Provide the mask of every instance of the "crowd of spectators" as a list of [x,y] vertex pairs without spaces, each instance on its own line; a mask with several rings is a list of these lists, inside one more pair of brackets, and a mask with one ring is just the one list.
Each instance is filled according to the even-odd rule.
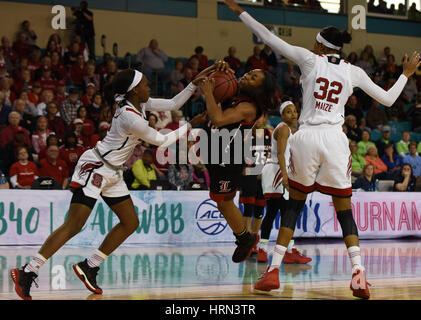
[[[103,88],[125,64],[107,53],[101,59],[89,53],[81,34],[75,34],[70,44],[64,44],[58,34],[52,34],[44,46],[38,44],[36,34],[31,28],[29,21],[24,21],[13,42],[5,36],[1,37],[0,56],[0,171],[8,178],[7,185],[13,188],[30,188],[34,186],[48,185],[66,189],[78,159],[84,151],[103,139],[110,127],[115,107],[103,98]],[[352,157],[352,173],[356,188],[375,190],[377,180],[398,180],[396,190],[402,190],[403,180],[409,191],[420,185],[421,173],[421,139],[414,136],[421,133],[421,69],[408,82],[402,94],[391,108],[385,108],[360,90],[355,90],[347,104],[343,129],[349,138]],[[140,141],[132,156],[125,164],[129,169],[125,173],[126,182],[130,189],[142,189],[159,188],[179,190],[209,188],[209,175],[204,164],[184,164],[174,160],[172,164],[157,162],[157,148]],[[156,39],[151,39],[148,46],[139,50],[135,59],[135,67],[142,71],[149,80],[154,96],[171,97],[182,91],[198,73],[212,63],[208,58],[202,46],[197,46],[189,57],[176,59],[168,57]],[[239,77],[251,69],[260,68],[271,72],[278,81],[280,98],[283,94],[291,96],[300,111],[302,102],[299,69],[295,65],[274,53],[270,47],[255,46],[246,61],[241,61],[237,56],[237,49],[231,45],[224,59]],[[343,53],[343,58],[364,69],[375,82],[386,90],[391,87],[401,73],[402,67],[389,48],[385,47],[382,56],[375,57],[372,46],[368,45],[360,52]],[[148,113],[149,126],[158,129],[176,130],[182,120],[188,120],[205,109],[205,102],[199,88],[180,110]],[[391,121],[395,123],[409,122],[410,128],[403,131],[401,141],[391,139]],[[168,149],[166,156],[171,159],[180,159],[178,149]],[[273,118],[280,120],[279,115],[273,114],[266,127],[275,126]],[[411,178],[407,179],[405,165],[410,166]],[[50,184],[40,182],[46,177],[53,178]]]

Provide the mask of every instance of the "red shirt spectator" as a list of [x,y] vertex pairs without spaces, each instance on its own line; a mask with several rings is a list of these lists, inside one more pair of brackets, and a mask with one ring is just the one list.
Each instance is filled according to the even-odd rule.
[[44,66],[42,75],[39,81],[42,90],[46,90],[47,89],[52,90],[54,94],[56,93],[57,85],[58,81],[52,77],[50,68],[46,66]]
[[53,52],[51,58],[51,69],[60,75],[61,79],[66,79],[67,77],[67,70],[63,63],[60,61],[60,57],[58,52]]
[[18,59],[19,58],[17,53],[13,49],[11,46],[10,40],[5,36],[3,36],[1,40],[2,45],[0,46],[2,47],[4,51],[4,55],[15,65]]
[[73,83],[78,85],[82,85],[84,76],[85,75],[86,67],[83,55],[80,53],[77,57],[77,62],[71,66],[70,71],[70,77]]
[[17,54],[20,57],[27,57],[31,54],[34,49],[35,48],[31,45],[27,43],[27,38],[26,34],[20,32],[18,40],[13,43],[13,49]]
[[199,64],[198,68],[200,72],[201,71],[206,68],[207,68],[209,64],[208,62],[208,58],[207,56],[203,54],[204,49],[200,46],[199,46],[195,48],[195,54],[190,57],[186,64],[186,67],[192,68],[191,64],[190,64],[192,59],[195,58],[198,60]]
[[0,133],[0,145],[3,149],[9,141],[13,141],[14,137],[17,132],[23,132],[24,134],[24,141],[28,146],[32,147],[32,145],[29,131],[19,125],[20,120],[20,116],[17,112],[13,111],[11,112],[10,112],[8,117],[9,121],[9,125],[3,128]]
[[11,167],[9,172],[11,183],[14,188],[18,188],[29,189],[35,179],[39,177],[37,166],[32,162],[27,160],[29,155],[27,149],[24,147],[17,148],[17,153],[18,161],[14,163]]
[[241,68],[241,61],[237,58],[235,56],[236,52],[236,48],[234,47],[230,47],[228,50],[228,56],[225,57],[224,60],[225,61],[229,64],[232,69],[236,72]]
[[93,101],[92,102],[93,97],[96,92],[96,87],[94,83],[88,83],[86,89],[86,93],[81,97],[81,101],[83,106],[87,106],[91,105]]
[[47,158],[40,160],[40,164],[39,175],[42,176],[47,176],[53,178],[57,181],[65,188],[68,182],[69,174],[66,162],[60,159],[59,158],[59,148],[55,145],[50,145],[47,150]]
[[258,46],[255,46],[253,51],[253,55],[248,58],[247,62],[246,71],[257,69],[268,70],[268,67],[265,60],[260,56],[261,50]]
[[79,145],[77,145],[77,138],[75,134],[74,133],[70,133],[66,136],[66,140],[65,143],[60,149],[59,157],[66,162],[68,169],[70,174],[72,174],[79,158],[83,153],[83,152],[87,149]]

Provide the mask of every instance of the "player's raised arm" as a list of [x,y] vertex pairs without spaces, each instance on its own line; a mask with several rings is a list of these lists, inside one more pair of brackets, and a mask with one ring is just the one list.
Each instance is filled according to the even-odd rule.
[[351,79],[353,86],[360,88],[371,97],[379,102],[384,105],[390,107],[394,103],[401,93],[403,89],[406,84],[407,80],[417,69],[421,65],[419,53],[414,52],[410,60],[408,62],[408,57],[406,54],[404,60],[403,67],[403,71],[401,75],[393,86],[387,91],[386,91],[374,83],[366,73],[365,71],[358,67],[353,66],[351,75]]
[[171,99],[154,98],[150,98],[145,104],[145,111],[168,111],[177,110],[182,107],[195,92],[200,81],[215,71],[219,71],[235,73],[229,68],[229,64],[223,61],[216,61],[213,65],[207,68],[200,72],[192,82],[183,90]]
[[301,47],[293,46],[284,41],[272,33],[263,25],[257,21],[249,14],[245,11],[233,0],[224,0],[225,3],[230,10],[239,15],[239,17],[246,26],[257,36],[274,51],[278,54],[281,55],[294,62],[302,69],[306,61],[308,61],[312,57],[313,53],[306,49]]

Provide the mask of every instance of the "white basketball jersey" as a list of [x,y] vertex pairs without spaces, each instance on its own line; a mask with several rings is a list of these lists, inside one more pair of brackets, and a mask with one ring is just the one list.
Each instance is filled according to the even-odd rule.
[[[269,160],[268,158],[268,163],[274,163],[278,164],[278,153],[277,140],[273,138],[273,134],[272,136],[271,143],[271,152]],[[290,134],[287,140],[286,148],[284,153],[285,161],[285,162],[288,167],[290,156],[290,144],[289,142],[292,135],[292,131],[289,127]],[[277,126],[273,132],[274,132],[279,128],[282,123],[281,123],[277,125]]]
[[300,80],[303,91],[303,105],[299,120],[300,126],[309,126],[326,124],[329,125],[340,125],[344,124],[345,105],[353,90],[351,79],[351,64],[341,59],[335,54],[327,55],[315,55],[315,60],[314,67],[310,73],[302,75]]

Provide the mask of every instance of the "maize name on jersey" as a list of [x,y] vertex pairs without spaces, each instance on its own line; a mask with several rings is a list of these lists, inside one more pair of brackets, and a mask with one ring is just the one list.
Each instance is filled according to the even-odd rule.
[[333,105],[325,102],[320,101],[316,101],[315,108],[315,109],[320,110],[326,111],[327,112],[331,112],[332,110]]

